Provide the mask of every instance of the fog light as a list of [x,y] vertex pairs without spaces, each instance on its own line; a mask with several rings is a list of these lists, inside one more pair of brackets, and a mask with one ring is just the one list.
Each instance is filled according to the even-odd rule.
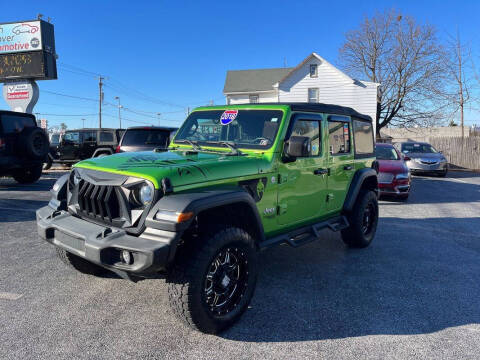
[[123,262],[129,265],[132,264],[133,260],[133,255],[130,251],[124,250],[122,250],[121,254],[121,258]]

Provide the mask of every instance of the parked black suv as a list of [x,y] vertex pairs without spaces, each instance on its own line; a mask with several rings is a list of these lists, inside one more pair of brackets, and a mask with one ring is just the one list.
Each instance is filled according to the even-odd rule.
[[117,152],[147,151],[157,149],[164,149],[166,150],[170,142],[178,129],[179,128],[167,127],[161,127],[152,126],[148,127],[131,127],[126,130],[115,152]]
[[18,182],[23,184],[32,183],[38,180],[42,173],[42,164],[46,159],[49,149],[49,144],[48,137],[44,130],[38,127],[34,115],[22,113],[0,110],[0,176],[11,176]]
[[53,163],[69,164],[72,164],[84,159],[109,155],[114,153],[119,141],[125,130],[119,129],[103,128],[101,129],[92,128],[88,129],[69,130],[65,132],[57,148],[57,152]]

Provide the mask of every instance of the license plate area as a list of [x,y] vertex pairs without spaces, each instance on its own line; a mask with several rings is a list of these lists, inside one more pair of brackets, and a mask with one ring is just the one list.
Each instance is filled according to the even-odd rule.
[[85,252],[85,240],[80,238],[78,238],[62,232],[58,230],[55,230],[55,232],[54,237],[56,241],[65,246],[83,253]]

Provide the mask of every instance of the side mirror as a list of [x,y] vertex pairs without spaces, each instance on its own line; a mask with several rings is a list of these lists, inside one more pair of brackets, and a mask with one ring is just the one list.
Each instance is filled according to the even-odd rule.
[[299,136],[291,136],[285,145],[285,153],[289,158],[306,157],[310,156],[311,152],[311,141],[309,137]]

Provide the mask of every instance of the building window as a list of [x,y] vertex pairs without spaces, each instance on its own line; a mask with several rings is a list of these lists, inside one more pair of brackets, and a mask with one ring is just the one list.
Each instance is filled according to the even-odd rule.
[[259,102],[259,96],[257,95],[249,95],[249,103],[250,103],[254,104]]
[[311,103],[318,103],[319,95],[319,89],[317,88],[309,88],[308,91],[308,102]]
[[315,78],[318,77],[318,65],[316,64],[310,64],[310,76],[311,78]]

